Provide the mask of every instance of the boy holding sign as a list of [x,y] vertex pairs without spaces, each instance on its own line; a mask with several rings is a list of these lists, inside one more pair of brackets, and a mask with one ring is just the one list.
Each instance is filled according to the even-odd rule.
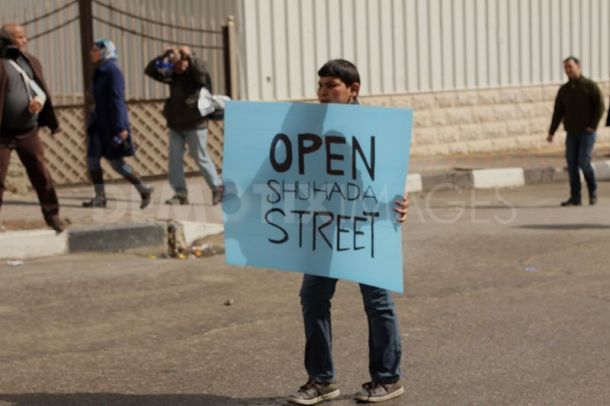
[[[305,358],[305,367],[309,377],[308,382],[287,398],[290,402],[302,405],[313,405],[339,396],[340,392],[335,383],[334,369],[331,350],[331,333],[330,302],[335,290],[337,279],[305,274],[300,293],[306,337]],[[381,288],[360,284],[360,288],[369,325],[369,372],[372,380],[362,385],[362,390],[355,395],[357,401],[376,403],[400,396],[405,391],[400,382],[400,370],[401,344],[395,307],[388,291]],[[356,66],[345,60],[338,59],[327,62],[318,72],[319,77],[318,98],[320,103],[360,104],[357,99],[360,88],[360,78]],[[398,223],[406,222],[408,207],[408,197],[405,193],[403,199],[395,202]]]

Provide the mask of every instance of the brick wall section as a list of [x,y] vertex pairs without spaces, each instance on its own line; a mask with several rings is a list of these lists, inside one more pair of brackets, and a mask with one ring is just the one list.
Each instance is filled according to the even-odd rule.
[[[444,155],[515,151],[548,147],[545,140],[551,118],[555,98],[559,85],[525,87],[426,93],[384,96],[371,96],[362,98],[363,104],[414,108],[414,113],[412,153],[416,155]],[[610,91],[610,82],[604,82],[599,84],[603,92],[606,109],[598,133],[598,144],[610,144],[610,129],[604,126]],[[561,145],[565,136],[561,126],[556,135],[555,145]]]

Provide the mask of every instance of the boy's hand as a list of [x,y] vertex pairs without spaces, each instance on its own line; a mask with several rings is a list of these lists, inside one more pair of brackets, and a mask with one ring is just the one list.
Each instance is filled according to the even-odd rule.
[[405,192],[404,196],[403,196],[402,200],[398,200],[394,201],[395,205],[394,211],[397,213],[397,221],[400,223],[404,223],[407,219],[408,210],[409,204],[409,198],[408,193]]

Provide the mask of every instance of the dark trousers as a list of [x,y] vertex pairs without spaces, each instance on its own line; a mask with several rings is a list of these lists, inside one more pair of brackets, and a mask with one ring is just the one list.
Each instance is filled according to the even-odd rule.
[[[335,372],[332,357],[332,337],[331,328],[330,301],[335,291],[337,280],[331,278],[309,275],[305,274],[300,293],[304,320],[306,341],[305,356],[305,367],[309,377],[319,382],[333,382],[335,378]],[[369,372],[373,381],[388,383],[398,381],[400,377],[401,342],[398,323],[394,305],[388,290],[360,284],[360,288],[368,321]]]
[[59,204],[51,176],[46,167],[44,156],[44,148],[41,140],[38,135],[38,129],[34,128],[27,133],[16,136],[10,136],[0,135],[0,208],[2,205],[2,199],[5,188],[5,181],[7,174],[12,150],[16,150],[18,155],[26,170],[31,183],[37,194],[45,220],[58,216],[59,210]]
[[594,170],[591,163],[592,157],[592,153],[596,137],[595,133],[584,132],[579,134],[568,134],[566,138],[566,158],[570,182],[570,189],[571,199],[580,202],[581,200],[581,184],[579,170],[582,170],[588,188],[589,194],[595,194],[597,187]]

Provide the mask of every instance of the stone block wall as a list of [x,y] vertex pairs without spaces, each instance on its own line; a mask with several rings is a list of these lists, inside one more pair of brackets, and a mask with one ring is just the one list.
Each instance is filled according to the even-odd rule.
[[[554,101],[559,85],[455,91],[382,96],[362,96],[362,104],[399,107],[409,107],[414,109],[412,155],[443,155],[485,153],[497,153],[550,147],[545,140],[553,111]],[[600,86],[603,92],[606,109],[598,130],[598,145],[610,145],[610,128],[604,127],[608,105],[608,97],[610,93],[610,82],[602,82]],[[565,137],[561,125],[554,142],[554,146],[561,146]]]

